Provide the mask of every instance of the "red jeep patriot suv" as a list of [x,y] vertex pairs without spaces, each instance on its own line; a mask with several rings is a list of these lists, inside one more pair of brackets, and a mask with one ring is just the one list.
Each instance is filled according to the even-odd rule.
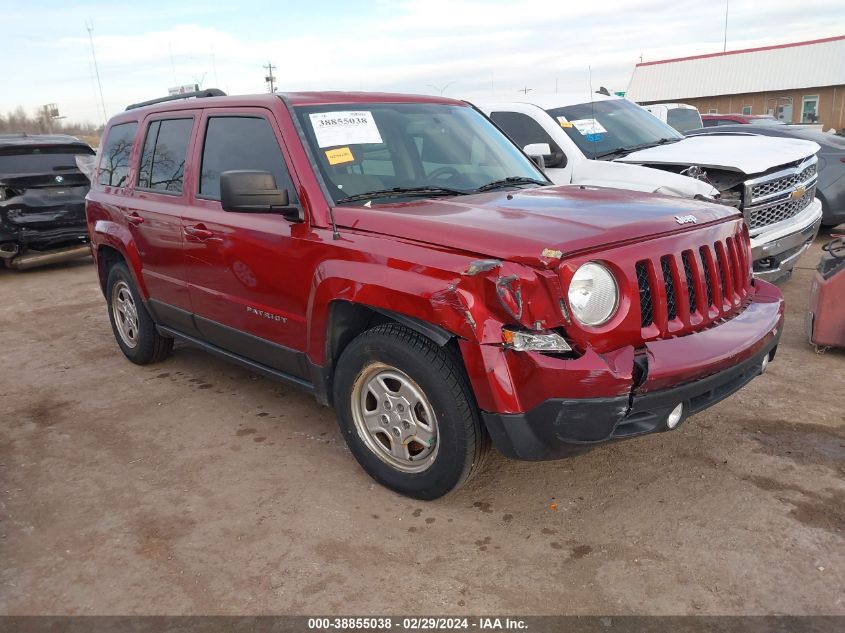
[[319,402],[336,407],[340,428],[354,456],[373,478],[398,492],[422,499],[437,498],[463,483],[477,466],[489,439],[507,457],[536,460],[565,456],[603,442],[668,430],[747,384],[774,356],[783,320],[783,298],[775,286],[751,278],[748,235],[740,214],[731,207],[617,190],[574,186],[552,187],[540,169],[483,115],[465,102],[418,96],[326,92],[233,97],[214,90],[189,100],[164,99],[132,106],[108,123],[86,215],[116,342],[130,360],[140,365],[164,359],[177,339],[313,393]]

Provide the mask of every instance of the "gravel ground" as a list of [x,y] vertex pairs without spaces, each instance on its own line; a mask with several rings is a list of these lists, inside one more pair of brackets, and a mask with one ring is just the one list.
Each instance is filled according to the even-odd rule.
[[163,364],[137,368],[122,357],[113,339],[93,266],[86,261],[22,273],[0,270],[0,614],[483,614],[845,614],[845,350],[817,354],[804,338],[803,313],[821,238],[786,285],[788,321],[776,362],[744,390],[669,433],[618,443],[569,460],[541,463],[515,462],[492,453],[483,471],[464,489],[435,502],[414,502],[375,485],[355,463],[339,435],[332,410],[318,406],[313,398],[181,345]]

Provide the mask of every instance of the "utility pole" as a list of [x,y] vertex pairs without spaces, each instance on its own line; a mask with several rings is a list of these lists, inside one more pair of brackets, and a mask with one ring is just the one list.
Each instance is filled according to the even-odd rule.
[[215,80],[215,87],[219,88],[220,84],[217,71],[215,55],[213,46],[211,50],[211,55],[213,71]]
[[60,115],[58,107],[54,102],[41,107],[41,118],[46,129],[46,132],[53,132],[53,122],[60,119],[64,119],[65,117]]
[[528,88],[527,86],[522,89],[517,90],[518,92],[522,92],[523,94],[527,95],[527,92],[534,90],[530,88]]
[[726,52],[727,30],[728,26],[729,0],[726,0],[725,17],[724,35],[723,52]]
[[268,71],[268,73],[265,77],[265,82],[268,83],[270,93],[274,93],[276,89],[275,86],[275,78],[272,71],[277,68],[268,61],[267,65],[262,67]]
[[168,41],[169,53],[171,64],[172,76],[173,84],[176,85],[176,77],[175,64],[172,47],[172,43]]
[[89,21],[86,21],[86,28],[88,32],[90,44],[96,77],[99,93],[103,114],[103,120],[104,126],[107,122],[107,112],[104,101],[100,77],[95,52],[93,38],[93,23]]

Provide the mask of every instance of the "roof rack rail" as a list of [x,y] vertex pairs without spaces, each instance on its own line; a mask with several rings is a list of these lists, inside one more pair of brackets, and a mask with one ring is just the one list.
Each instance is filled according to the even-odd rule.
[[214,88],[210,88],[204,90],[167,96],[133,104],[126,107],[126,111],[155,104],[171,101],[185,99],[193,97],[199,98],[204,97],[213,97],[226,96],[226,93],[219,89]]

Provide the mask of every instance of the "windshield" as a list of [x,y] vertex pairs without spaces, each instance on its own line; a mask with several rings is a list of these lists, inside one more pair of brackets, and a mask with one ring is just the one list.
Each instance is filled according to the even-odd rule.
[[634,148],[640,149],[666,142],[672,142],[684,138],[677,131],[641,107],[626,99],[612,99],[547,110],[585,155],[592,158],[615,158],[614,154],[624,153]]
[[0,149],[0,174],[13,175],[41,174],[68,171],[79,171],[75,159],[75,155],[93,155],[94,151],[83,146],[75,145],[71,146],[31,147],[13,147]]
[[679,132],[683,132],[702,127],[702,121],[698,110],[690,108],[672,108],[668,110],[667,119],[668,124]]
[[532,181],[550,184],[542,173],[488,120],[471,107],[424,103],[358,103],[294,107],[307,143],[334,202],[339,203],[354,202],[348,198],[371,192],[383,192],[397,188],[416,191],[390,193],[383,202],[395,202],[398,197],[472,194],[485,185],[509,178],[526,181],[505,186],[528,185]]

